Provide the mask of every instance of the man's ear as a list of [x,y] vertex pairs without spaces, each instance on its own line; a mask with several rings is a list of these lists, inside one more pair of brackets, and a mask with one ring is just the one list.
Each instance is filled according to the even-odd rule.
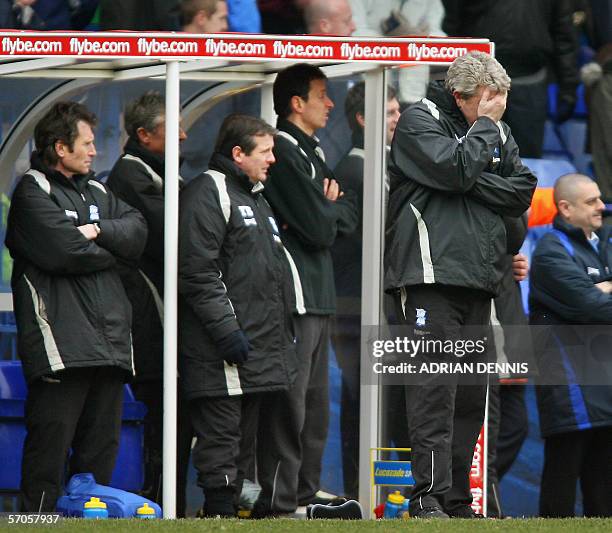
[[150,140],[150,135],[148,131],[144,128],[143,127],[139,127],[136,131],[136,133],[138,138],[138,142],[143,145],[146,146],[149,144]]
[[56,153],[59,158],[63,158],[65,156],[67,148],[68,148],[66,144],[62,141],[61,140],[57,140],[54,145],[54,148]]
[[365,118],[363,114],[359,112],[358,111],[355,115],[356,122],[358,123],[361,128],[365,128]]
[[234,146],[232,149],[232,157],[235,163],[239,164],[242,163],[244,155],[245,155],[241,147],[239,146]]
[[295,95],[291,97],[290,104],[291,109],[293,113],[300,113],[302,112],[303,104],[301,97]]
[[452,93],[455,100],[456,105],[461,109],[461,104],[463,101],[463,99],[461,95],[458,91],[453,91],[453,93]]
[[210,18],[204,10],[199,10],[194,17],[193,21],[198,28],[205,28]]
[[558,212],[563,216],[561,217],[567,218],[569,214],[570,203],[566,200],[559,200],[557,207]]

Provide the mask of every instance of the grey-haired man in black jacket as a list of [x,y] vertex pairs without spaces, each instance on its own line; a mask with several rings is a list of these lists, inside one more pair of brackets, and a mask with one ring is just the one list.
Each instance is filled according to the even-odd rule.
[[[119,198],[140,211],[146,220],[149,232],[143,253],[137,262],[120,261],[119,272],[135,318],[132,330],[136,374],[132,387],[135,397],[146,405],[147,411],[144,422],[145,479],[142,494],[161,505],[162,501],[163,375],[163,334],[164,232],[165,142],[166,138],[165,97],[156,91],[148,91],[128,103],[124,111],[124,125],[128,137],[123,153],[113,167],[106,182],[110,190]],[[178,415],[177,486],[177,517],[185,517],[185,490],[192,435],[186,404],[179,394]],[[179,143],[188,137],[179,125]],[[184,185],[179,177],[179,187]]]
[[[458,341],[487,337],[491,297],[497,293],[507,252],[506,230],[503,216],[518,217],[528,208],[536,185],[536,178],[522,163],[508,126],[501,121],[511,81],[502,66],[488,54],[475,52],[459,58],[449,68],[445,83],[433,82],[426,98],[410,107],[401,116],[393,139],[389,169],[391,184],[386,237],[385,266],[385,289],[395,294],[398,319],[410,327],[410,334],[420,338]],[[410,502],[410,516],[425,518],[473,517],[468,477],[475,445],[483,421],[486,387],[482,385],[459,386],[436,374],[422,374],[418,385],[406,387],[408,419],[412,450],[412,467],[415,483]]]

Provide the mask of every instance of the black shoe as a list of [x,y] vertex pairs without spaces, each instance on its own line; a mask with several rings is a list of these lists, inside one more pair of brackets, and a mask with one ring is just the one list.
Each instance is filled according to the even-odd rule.
[[328,504],[329,505],[313,504],[307,506],[306,511],[307,519],[343,519],[350,520],[363,519],[363,511],[359,502],[355,500],[349,500],[338,505]]
[[410,512],[410,518],[427,519],[450,519],[449,515],[444,512],[437,506],[429,506],[421,509],[417,509]]
[[234,503],[234,489],[230,487],[224,487],[217,489],[207,489],[205,492],[205,502],[200,516],[209,518],[212,517],[231,518],[236,516],[236,509]]
[[259,497],[255,502],[251,511],[249,518],[253,519],[257,519],[270,518],[276,516],[272,510],[269,502]]
[[448,515],[452,518],[471,519],[484,519],[485,517],[482,513],[477,513],[473,510],[471,506],[462,506],[448,511]]

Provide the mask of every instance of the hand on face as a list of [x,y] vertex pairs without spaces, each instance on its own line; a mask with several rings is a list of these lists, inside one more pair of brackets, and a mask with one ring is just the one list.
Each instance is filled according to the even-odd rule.
[[507,92],[502,93],[496,92],[487,87],[483,92],[478,107],[478,117],[486,116],[495,122],[498,122],[502,117],[506,108],[507,96]]

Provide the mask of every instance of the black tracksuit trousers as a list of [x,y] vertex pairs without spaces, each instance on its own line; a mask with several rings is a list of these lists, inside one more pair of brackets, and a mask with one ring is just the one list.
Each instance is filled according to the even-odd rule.
[[307,505],[320,488],[321,463],[327,439],[329,415],[328,354],[330,336],[331,318],[327,315],[306,314],[294,317],[297,342],[298,372],[295,381],[289,390],[279,392],[277,397],[267,397],[262,406],[266,416],[262,419],[258,430],[257,451],[258,481],[263,489],[259,497],[262,506],[278,513],[293,513],[299,505]]
[[583,497],[584,517],[612,517],[612,427],[601,427],[551,435],[545,438],[544,459],[540,493],[540,516],[558,518],[575,516],[576,486],[579,479]]
[[[234,501],[237,503],[248,466],[252,464],[255,451],[255,441],[260,418],[262,399],[274,393],[250,393],[241,395],[217,397],[204,397],[191,400],[189,405],[192,424],[197,440],[192,452],[193,463],[198,473],[198,485],[202,488],[206,498],[205,510],[208,515],[215,515],[226,510]],[[222,497],[226,497],[226,501],[219,501]]]
[[[472,501],[469,485],[469,476],[476,442],[483,422],[486,393],[486,375],[479,384],[461,385],[456,375],[420,374],[418,384],[405,386],[408,425],[412,450],[412,471],[415,483],[410,499],[410,513],[414,514],[426,507],[437,506],[450,513],[470,505]],[[487,337],[490,316],[491,294],[478,290],[432,284],[406,287],[396,296],[397,317],[401,323],[410,326],[405,335],[412,337],[451,340],[483,339]],[[451,354],[429,354],[426,361],[460,362],[464,360]]]
[[[97,483],[106,485],[110,483],[119,445],[125,372],[115,367],[68,368],[48,378],[42,378],[29,385],[25,409],[25,418],[27,433],[23,449],[20,511],[25,512],[49,512],[55,510],[57,499],[63,492],[64,482],[74,474],[91,472]],[[68,475],[66,479],[66,464],[71,450]]]

